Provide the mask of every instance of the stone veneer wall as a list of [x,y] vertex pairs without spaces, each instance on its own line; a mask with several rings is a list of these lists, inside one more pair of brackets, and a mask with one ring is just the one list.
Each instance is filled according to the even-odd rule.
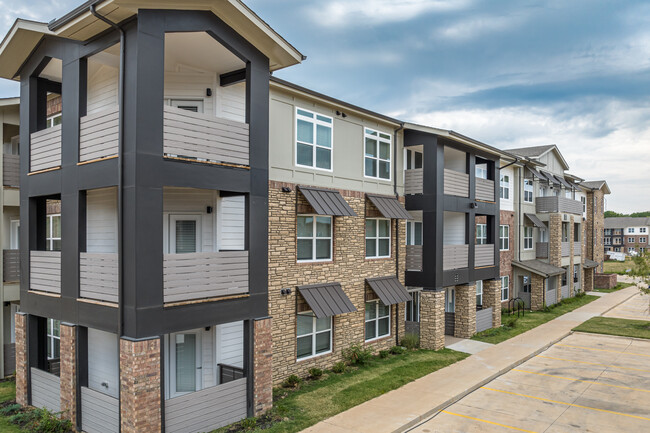
[[28,371],[27,348],[27,320],[28,316],[24,313],[15,313],[15,347],[16,369],[16,402],[21,405],[28,405],[28,384],[27,377]]
[[[585,240],[587,247],[587,257],[599,263],[598,271],[603,272],[604,250],[603,238],[604,236],[604,219],[603,206],[604,194],[602,190],[592,191],[587,193],[587,211],[586,215],[587,221],[587,236]],[[594,197],[596,207],[594,208]]]
[[135,341],[126,339],[120,339],[120,391],[121,433],[149,433],[160,432],[162,427],[161,420],[162,413],[161,406],[161,348],[160,339],[156,338]]
[[553,213],[549,215],[549,254],[548,258],[551,265],[561,267],[562,259],[562,221],[561,214],[557,213]]
[[[357,217],[333,217],[333,260],[328,262],[306,263],[296,263],[296,215],[313,213],[313,209],[297,190],[297,184],[269,181],[269,274],[268,279],[269,301],[269,314],[273,319],[272,337],[273,341],[273,383],[278,384],[291,374],[306,376],[310,367],[329,368],[342,359],[341,350],[355,344],[361,344],[375,351],[387,349],[396,344],[395,331],[396,319],[399,324],[399,335],[404,334],[404,304],[393,305],[389,336],[365,344],[365,278],[396,275],[396,228],[399,233],[399,279],[404,285],[405,255],[405,220],[393,220],[391,224],[391,257],[382,259],[365,259],[365,215],[372,217],[381,217],[375,207],[366,199],[364,192],[339,190],[343,197],[356,213]],[[337,281],[358,311],[333,317],[332,352],[300,361],[296,360],[296,311],[304,302],[297,292],[296,286]],[[291,295],[281,295],[281,289],[291,288]],[[282,192],[282,187],[289,187],[292,192]]]
[[254,378],[253,389],[253,393],[254,405],[253,406],[254,416],[259,416],[271,408],[273,404],[273,387],[272,366],[273,362],[272,353],[273,348],[272,341],[272,318],[253,320],[254,331],[253,378]]
[[542,310],[545,306],[545,278],[537,274],[531,273],[531,310],[533,311]]
[[[514,276],[512,266],[512,261],[514,260],[515,248],[515,232],[514,219],[515,213],[508,211],[500,211],[500,225],[507,225],[510,227],[509,232],[509,249],[504,251],[500,251],[500,276],[509,276],[509,296],[513,298],[515,285]],[[507,308],[508,301],[502,301],[503,307]],[[484,300],[485,298],[485,288],[487,281],[484,284]],[[497,233],[496,240],[499,243],[499,237]],[[500,280],[499,283],[499,291],[500,289]],[[499,301],[500,299],[500,292],[499,294]],[[500,321],[500,315],[499,317],[499,323]]]
[[584,283],[583,290],[586,291],[593,291],[594,287],[594,276],[595,270],[592,268],[588,269],[584,269]]
[[438,350],[444,348],[445,342],[445,314],[444,307],[445,291],[433,291],[423,290],[420,295],[420,347],[424,349]]
[[473,284],[455,286],[455,314],[454,318],[455,322],[454,329],[454,336],[460,338],[469,338],[476,333],[476,286],[474,282]]
[[493,280],[486,280],[483,284],[483,308],[493,308],[492,321],[492,327],[501,327],[501,316],[502,304],[500,300],[501,298],[501,284],[500,280],[497,279]]
[[60,396],[62,416],[72,421],[73,425],[77,423],[77,363],[76,342],[77,344],[76,326],[68,324],[62,323],[60,325]]

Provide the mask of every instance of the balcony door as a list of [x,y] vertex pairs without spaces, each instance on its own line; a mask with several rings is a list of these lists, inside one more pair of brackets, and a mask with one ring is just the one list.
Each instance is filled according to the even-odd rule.
[[20,220],[11,220],[10,227],[10,248],[13,249],[19,249],[19,236]]
[[169,366],[170,398],[197,391],[202,389],[202,362],[201,339],[201,330],[170,334],[169,343]]
[[168,254],[180,254],[201,252],[201,242],[202,238],[201,229],[201,215],[197,214],[168,214],[166,220],[168,235],[166,239],[166,250]]

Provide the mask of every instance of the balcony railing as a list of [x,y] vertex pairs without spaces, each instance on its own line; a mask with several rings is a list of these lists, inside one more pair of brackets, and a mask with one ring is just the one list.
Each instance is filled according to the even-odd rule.
[[163,283],[164,299],[165,303],[185,301],[248,293],[249,289],[248,284],[249,279],[248,268],[249,256],[248,251],[226,251],[222,252],[211,252],[164,255]]
[[569,242],[562,242],[561,245],[561,249],[562,257],[567,257],[571,255],[570,246],[571,248],[571,243]]
[[20,183],[19,182],[20,177],[19,172],[19,167],[20,159],[19,155],[3,154],[3,185],[11,187],[19,187]]
[[3,250],[3,282],[16,282],[20,281],[20,259],[19,250],[15,249],[10,249],[6,250]]
[[409,270],[422,271],[422,245],[406,245],[406,269]]
[[443,270],[448,270],[459,269],[468,267],[468,263],[469,245],[443,245]]
[[541,213],[550,213],[561,212],[582,215],[582,204],[580,201],[558,196],[553,196],[549,197],[536,197],[536,212]]
[[574,242],[574,248],[573,252],[574,256],[577,255],[581,255],[582,253],[582,243],[580,242]]
[[113,106],[108,109],[82,117],[80,123],[79,162],[87,162],[117,155],[118,151],[119,125],[119,106]]
[[30,171],[32,172],[61,167],[61,124],[30,134]]
[[469,197],[469,176],[468,174],[448,169],[444,169],[444,195],[451,195],[463,197]]
[[474,265],[477,269],[479,267],[494,266],[494,251],[495,247],[494,244],[482,244],[475,246],[475,261]]
[[240,165],[249,165],[249,125],[245,123],[209,116],[200,113],[196,113],[165,105],[164,110],[164,156],[184,158],[204,162],[230,163]]
[[492,180],[480,178],[476,177],[476,186],[475,195],[477,200],[481,200],[485,201],[494,202],[495,200],[494,185],[494,181]]
[[34,290],[61,294],[61,251],[30,251],[30,290]]
[[549,246],[548,242],[537,242],[536,245],[536,258],[548,258],[548,254]]
[[105,253],[92,253],[82,252],[80,255],[80,297],[84,298],[118,303],[118,255]]
[[405,194],[412,194],[410,195],[418,194],[422,194],[423,190],[423,169],[413,169],[405,170],[405,181]]

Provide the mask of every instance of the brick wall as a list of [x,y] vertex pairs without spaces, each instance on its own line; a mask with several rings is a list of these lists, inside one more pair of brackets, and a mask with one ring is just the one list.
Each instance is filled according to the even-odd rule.
[[253,397],[254,401],[254,416],[259,416],[271,408],[273,403],[273,399],[272,390],[273,386],[272,367],[272,318],[268,318],[253,321],[254,333],[254,362],[253,369],[254,385],[253,383],[254,393]]
[[584,283],[583,290],[586,291],[592,291],[594,288],[594,274],[595,272],[593,268],[589,268],[591,269],[584,269]]
[[420,297],[420,347],[426,349],[438,350],[444,348],[445,342],[445,318],[444,305],[445,291],[422,291]]
[[76,326],[61,323],[60,328],[60,395],[62,416],[76,424],[77,412],[77,373],[76,366],[77,362],[76,343],[77,339],[76,332]]
[[587,221],[587,231],[585,240],[587,245],[587,257],[601,264],[596,270],[601,272],[603,271],[602,264],[604,260],[604,246],[603,242],[604,232],[604,220],[603,205],[604,195],[602,190],[592,191],[587,193],[587,211],[586,215]]
[[614,288],[617,284],[617,274],[604,274],[596,273],[594,279],[594,287],[602,289],[609,289]]
[[15,313],[15,347],[16,369],[16,403],[23,405],[28,405],[28,390],[27,375],[28,371],[27,348],[27,315],[23,313]]
[[473,282],[472,284],[455,286],[455,314],[454,318],[455,322],[454,331],[454,336],[460,338],[469,338],[476,333],[476,286]]
[[48,100],[46,106],[46,112],[48,117],[62,112],[62,100],[61,96],[57,96],[53,98]]
[[[507,225],[510,227],[509,232],[509,249],[505,251],[500,251],[500,276],[509,276],[509,296],[512,297],[514,293],[514,278],[512,266],[512,261],[514,260],[515,248],[515,237],[514,212],[506,211],[500,211],[500,225]],[[507,308],[508,301],[502,301],[502,307]],[[496,241],[499,242],[499,237],[497,234]],[[500,281],[498,281],[500,289]],[[484,292],[485,290],[485,282],[484,284]],[[500,291],[499,293],[499,300],[500,298]],[[500,321],[500,315],[499,317],[499,323]]]
[[[365,216],[379,216],[375,207],[365,199],[365,193],[354,191],[339,191],[358,217],[333,217],[333,260],[329,262],[311,263],[296,263],[296,214],[313,212],[306,199],[296,190],[296,184],[269,181],[269,313],[273,318],[272,336],[273,340],[273,383],[277,384],[293,373],[304,377],[312,367],[328,368],[342,359],[341,350],[353,344],[363,344],[375,351],[386,349],[395,345],[395,323],[399,314],[399,335],[404,333],[404,304],[394,305],[392,309],[391,331],[388,337],[365,343],[365,278],[396,275],[396,227],[399,233],[399,279],[404,285],[405,253],[405,221],[393,220],[391,224],[391,257],[383,259],[365,259]],[[296,361],[296,310],[301,298],[297,293],[296,286],[337,281],[358,311],[333,317],[332,353]],[[291,295],[281,295],[282,288],[292,288]],[[280,191],[284,185],[292,189],[289,193]]]
[[147,340],[134,341],[124,339],[120,339],[120,363],[121,433],[152,433],[161,431],[161,379],[160,375],[161,365],[161,349],[159,337]]
[[549,263],[555,266],[561,267],[562,257],[562,221],[561,214],[557,213],[553,213],[549,215]]

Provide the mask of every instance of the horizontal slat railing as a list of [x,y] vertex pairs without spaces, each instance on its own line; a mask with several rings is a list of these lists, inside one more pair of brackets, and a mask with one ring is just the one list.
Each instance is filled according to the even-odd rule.
[[573,252],[574,256],[577,255],[582,255],[582,246],[581,242],[574,242],[574,248]]
[[61,125],[57,125],[31,134],[30,139],[30,172],[38,171],[53,168],[60,167],[61,163]]
[[554,196],[549,197],[536,197],[536,212],[542,213],[547,212],[552,212],[550,213],[558,212],[569,213],[578,215],[582,215],[582,202],[564,197]]
[[548,258],[548,252],[549,246],[548,242],[537,242],[536,245],[536,258]]
[[113,106],[108,109],[82,117],[80,123],[79,162],[85,162],[117,155],[118,151],[119,125],[119,106]]
[[15,249],[10,249],[8,250],[3,250],[3,278],[4,282],[16,282],[20,281],[20,257],[19,250]]
[[3,154],[3,185],[13,187],[19,187],[20,183],[19,167],[20,159],[19,155],[15,155]]
[[225,251],[221,252],[190,253],[186,254],[170,254],[164,256],[164,302],[167,303],[248,293],[249,289],[248,285],[249,277],[248,269],[249,255],[248,251]]
[[468,174],[448,169],[444,169],[444,195],[451,195],[463,197],[469,197],[469,176]]
[[474,266],[477,267],[494,266],[494,244],[484,244],[480,245],[475,245],[475,262]]
[[562,242],[561,245],[561,249],[562,257],[566,257],[570,256],[570,252],[571,244],[570,242]]
[[417,194],[422,194],[423,190],[423,169],[413,169],[405,170],[404,174],[405,176],[405,194],[408,194],[412,195]]
[[119,420],[119,401],[118,399],[86,387],[81,386],[82,427],[83,431],[89,433],[109,433],[120,431]]
[[488,308],[482,309],[476,312],[476,332],[481,332],[486,330],[492,328],[493,324],[492,314],[493,312],[493,306]]
[[52,374],[33,367],[31,369],[31,379],[32,405],[41,408],[45,408],[53,412],[60,412],[60,378]]
[[30,251],[30,289],[60,294],[61,292],[61,251]]
[[469,245],[443,245],[443,270],[448,270],[464,268],[468,268],[468,259]]
[[118,303],[118,255],[107,253],[92,253],[82,252],[80,255],[80,297],[85,298]]
[[476,199],[485,201],[494,202],[495,200],[494,185],[494,181],[492,180],[480,178],[476,177]]
[[242,165],[249,165],[249,128],[248,124],[192,112],[169,106],[164,106],[164,155],[182,157],[204,161],[230,163]]
[[406,269],[411,270],[422,271],[422,245],[406,245]]

